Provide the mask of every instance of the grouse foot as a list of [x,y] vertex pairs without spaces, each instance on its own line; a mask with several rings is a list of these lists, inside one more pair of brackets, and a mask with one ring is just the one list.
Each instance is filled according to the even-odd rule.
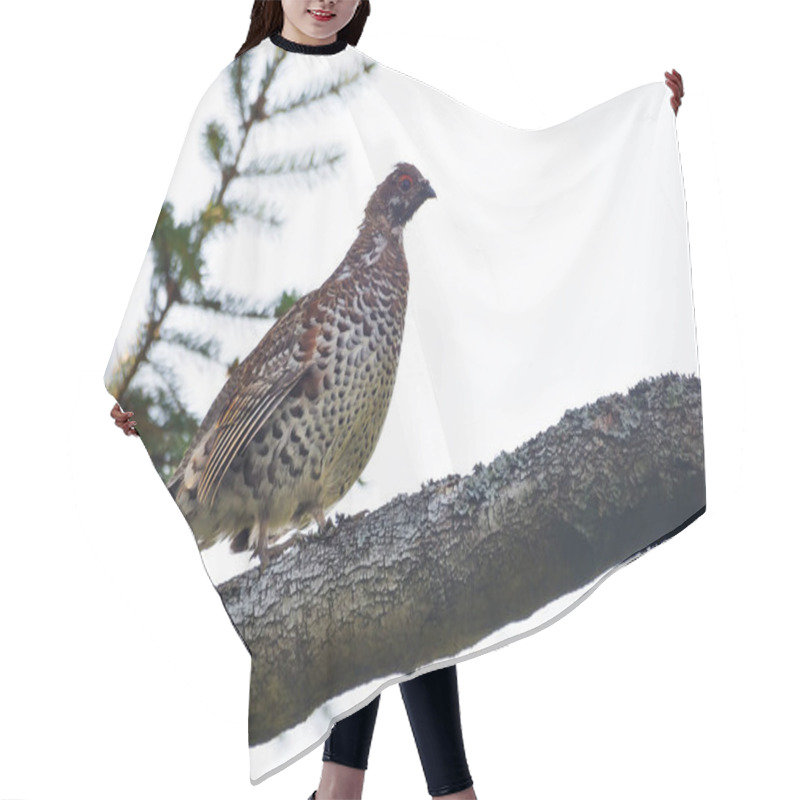
[[260,573],[263,574],[268,564],[278,556],[281,552],[297,543],[301,536],[299,533],[295,533],[288,539],[280,544],[268,545],[264,545],[260,543],[256,550],[256,554],[260,561]]

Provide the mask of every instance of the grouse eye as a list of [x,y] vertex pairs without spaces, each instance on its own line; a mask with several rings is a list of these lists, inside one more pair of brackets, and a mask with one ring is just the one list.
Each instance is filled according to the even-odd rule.
[[413,178],[407,174],[404,174],[399,177],[398,183],[399,187],[404,191],[409,190],[413,184]]

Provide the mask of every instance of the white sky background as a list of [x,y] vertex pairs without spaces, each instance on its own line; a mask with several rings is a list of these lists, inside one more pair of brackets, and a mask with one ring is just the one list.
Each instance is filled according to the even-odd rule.
[[[418,77],[498,119],[530,129],[555,125],[678,67],[688,89],[677,123],[686,189],[703,398],[709,512],[686,531],[607,580],[585,603],[547,630],[458,666],[464,736],[479,797],[581,798],[612,787],[615,798],[790,797],[797,794],[795,721],[798,717],[795,576],[799,545],[793,532],[797,437],[782,411],[792,397],[796,309],[797,131],[789,4],[674,0],[669,7],[633,2],[545,4],[487,12],[484,2],[465,0],[457,7],[418,0],[376,0],[361,48],[380,62]],[[0,798],[36,798],[272,798],[307,797],[318,782],[322,747],[254,789],[250,785],[246,726],[250,662],[203,568],[194,540],[139,443],[114,429],[101,377],[197,101],[243,40],[251,4],[142,0],[134,7],[83,0],[4,6],[0,32],[8,114],[4,119],[4,300],[2,331],[7,509],[0,565]],[[398,689],[383,692],[364,797],[425,797],[422,773]]]

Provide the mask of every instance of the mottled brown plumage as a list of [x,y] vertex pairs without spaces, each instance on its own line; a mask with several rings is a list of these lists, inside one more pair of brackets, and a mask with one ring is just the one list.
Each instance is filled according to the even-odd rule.
[[228,538],[234,550],[254,549],[264,567],[270,556],[290,543],[272,546],[287,531],[307,525],[313,518],[324,528],[326,511],[350,490],[373,454],[389,407],[401,347],[407,303],[409,277],[403,245],[403,228],[426,199],[437,196],[428,182],[410,163],[398,163],[370,198],[357,237],[338,267],[320,287],[303,296],[273,325],[252,352],[234,370],[209,409],[168,486],[194,532],[201,549]]

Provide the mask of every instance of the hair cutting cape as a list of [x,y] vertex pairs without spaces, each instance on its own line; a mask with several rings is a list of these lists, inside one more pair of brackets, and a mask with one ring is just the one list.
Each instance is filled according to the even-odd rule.
[[252,659],[249,720],[251,780],[256,783],[322,744],[335,722],[365,705],[387,686],[490,650],[540,628],[576,604],[612,571],[684,528],[706,510],[701,401],[684,196],[670,90],[662,81],[639,87],[546,130],[522,130],[500,123],[342,43],[321,52],[283,46],[275,35],[229,64],[201,97],[103,378],[107,390],[135,417],[142,444],[196,539],[202,562]]

